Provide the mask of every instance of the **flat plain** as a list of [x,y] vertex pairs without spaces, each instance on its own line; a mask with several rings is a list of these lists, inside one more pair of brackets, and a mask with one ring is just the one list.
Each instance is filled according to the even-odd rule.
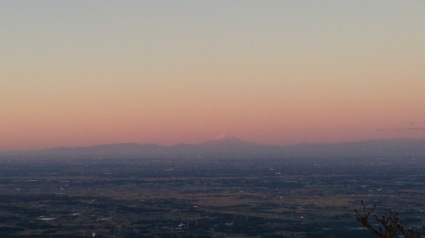
[[359,208],[361,199],[371,206],[376,203],[380,214],[391,211],[397,211],[405,224],[418,227],[425,224],[425,177],[422,172],[425,168],[425,157],[410,155],[401,156],[375,155],[360,157],[330,157],[326,158],[302,157],[232,157],[219,155],[211,157],[129,158],[104,159],[100,158],[0,158],[0,237],[105,237],[307,237],[369,237],[368,233],[354,220],[354,209]]

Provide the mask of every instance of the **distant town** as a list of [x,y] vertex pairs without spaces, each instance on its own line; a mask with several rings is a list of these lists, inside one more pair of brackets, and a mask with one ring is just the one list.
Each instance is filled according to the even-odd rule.
[[272,155],[210,153],[202,155],[103,158],[96,156],[47,155],[41,156],[5,155],[0,158],[0,237],[292,237],[312,238],[327,237],[373,237],[354,218],[354,209],[359,208],[362,200],[371,205],[376,204],[380,212],[397,211],[407,225],[419,227],[425,224],[424,176],[425,164],[425,154],[374,154],[335,156]]

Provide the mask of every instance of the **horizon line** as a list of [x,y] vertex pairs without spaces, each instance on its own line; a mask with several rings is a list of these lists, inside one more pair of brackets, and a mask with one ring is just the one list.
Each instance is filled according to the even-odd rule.
[[260,143],[255,141],[245,140],[235,136],[231,135],[231,137],[222,139],[218,138],[209,139],[194,143],[188,143],[182,142],[170,144],[164,144],[152,142],[120,142],[104,143],[100,143],[88,145],[78,145],[72,146],[62,145],[46,147],[35,149],[9,150],[4,151],[0,150],[0,154],[14,153],[25,152],[39,152],[45,150],[63,148],[67,148],[71,149],[76,148],[87,148],[99,146],[116,145],[131,145],[129,144],[138,145],[155,145],[163,147],[171,147],[181,145],[199,145],[207,142],[220,141],[239,141],[248,143],[252,143],[260,145],[269,146],[276,146],[280,147],[302,145],[314,145],[327,144],[332,145],[348,143],[354,143],[374,141],[380,141],[403,140],[425,140],[425,137],[402,137],[380,138],[374,138],[354,140],[350,140],[334,142],[327,141],[313,142],[310,141],[284,144],[276,144]]

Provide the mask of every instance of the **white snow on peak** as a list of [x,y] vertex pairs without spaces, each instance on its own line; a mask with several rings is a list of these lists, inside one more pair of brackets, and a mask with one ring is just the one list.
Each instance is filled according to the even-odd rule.
[[238,138],[233,135],[227,133],[224,133],[220,134],[213,139],[219,141],[232,140],[237,140]]

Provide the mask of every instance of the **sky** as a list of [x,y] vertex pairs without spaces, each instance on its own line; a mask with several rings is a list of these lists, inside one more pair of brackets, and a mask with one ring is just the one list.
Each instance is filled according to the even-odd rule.
[[242,139],[260,143],[281,145],[305,142],[337,142],[389,138],[425,138],[425,1],[372,1],[368,0],[350,1],[325,0],[305,1],[216,0],[210,1],[189,0],[103,1],[98,0],[48,1],[35,0],[31,1],[0,0],[0,151],[37,149],[60,146],[84,146],[97,144],[130,142],[169,145],[180,143],[196,143],[210,139],[221,133],[229,133]]

